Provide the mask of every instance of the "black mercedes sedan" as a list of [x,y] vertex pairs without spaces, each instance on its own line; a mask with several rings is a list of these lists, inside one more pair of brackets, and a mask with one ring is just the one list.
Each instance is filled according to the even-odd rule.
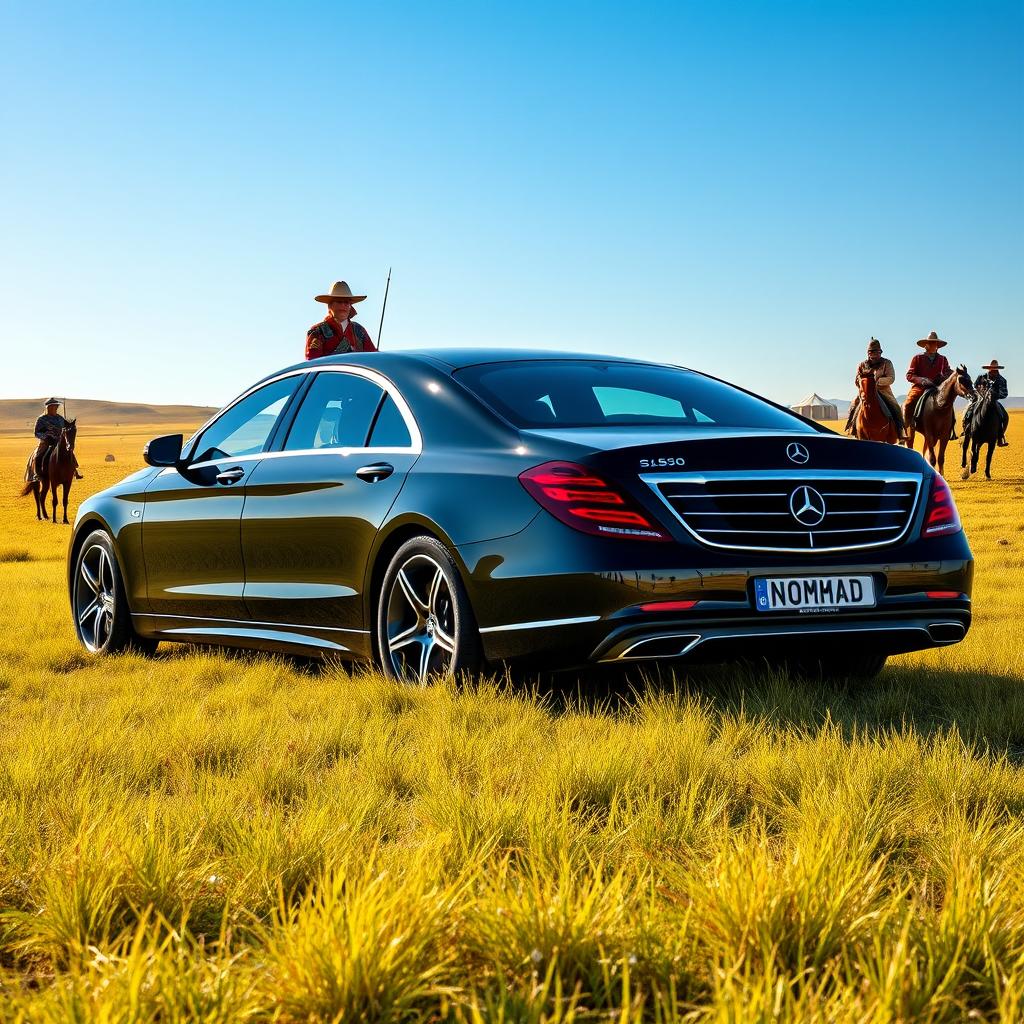
[[463,349],[345,355],[298,364],[255,383],[185,441],[180,434],[155,438],[144,451],[148,467],[88,499],[79,510],[68,554],[68,586],[75,629],[88,651],[152,650],[161,639],[374,661],[392,677],[414,681],[511,662],[558,670],[597,663],[766,657],[795,661],[825,675],[875,674],[891,654],[957,643],[970,627],[973,559],[947,484],[913,450],[841,437],[751,393],[692,370],[631,359],[524,351]]

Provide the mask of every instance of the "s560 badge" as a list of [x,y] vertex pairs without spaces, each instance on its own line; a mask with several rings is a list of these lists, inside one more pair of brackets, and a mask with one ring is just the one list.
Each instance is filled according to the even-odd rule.
[[685,465],[685,459],[681,457],[661,457],[649,459],[641,459],[638,466],[642,469],[649,469],[675,467],[681,467]]

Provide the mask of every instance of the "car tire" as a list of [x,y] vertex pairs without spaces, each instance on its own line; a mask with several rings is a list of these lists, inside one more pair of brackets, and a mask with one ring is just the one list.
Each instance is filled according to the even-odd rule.
[[425,685],[430,679],[478,672],[484,663],[478,628],[463,581],[453,557],[442,543],[431,537],[422,536],[406,541],[393,556],[384,577],[378,598],[377,617],[377,646],[382,670],[390,678],[418,685]]
[[152,655],[158,645],[156,640],[140,637],[134,630],[124,584],[110,536],[102,529],[89,534],[81,545],[76,556],[71,584],[71,600],[75,629],[79,640],[89,652],[98,655],[107,655],[130,651]]

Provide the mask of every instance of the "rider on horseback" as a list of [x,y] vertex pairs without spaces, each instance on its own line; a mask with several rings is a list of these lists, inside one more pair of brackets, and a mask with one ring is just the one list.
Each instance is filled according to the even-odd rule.
[[899,441],[904,439],[904,425],[901,409],[891,389],[896,376],[892,361],[882,356],[882,346],[876,338],[872,337],[867,348],[867,358],[858,365],[855,381],[858,393],[851,405],[845,430],[847,434],[855,434],[855,424],[861,400],[860,391],[860,378],[874,376],[877,394],[882,400],[896,426]]
[[[32,470],[35,480],[39,480],[47,454],[57,444],[62,430],[69,426],[69,422],[57,411],[61,403],[58,398],[52,397],[45,402],[45,414],[38,417],[35,425],[34,434],[38,441],[37,447],[32,459]],[[74,459],[76,478],[82,480],[83,476],[79,470],[77,458],[72,455]]]
[[[975,388],[977,392],[989,391],[999,413],[1000,431],[997,444],[1000,448],[1008,446],[1005,436],[1009,420],[1009,415],[1006,409],[1001,405],[1001,400],[1008,398],[1008,385],[1006,380],[998,371],[1005,368],[994,358],[989,365],[981,367],[988,372],[978,376],[975,381]],[[973,401],[965,412],[963,419],[963,430],[965,434],[969,430],[976,404]]]
[[952,375],[953,371],[946,358],[938,353],[938,349],[945,347],[948,343],[938,337],[937,332],[931,331],[927,338],[919,339],[916,344],[926,352],[913,356],[905,378],[912,385],[903,406],[903,412],[906,423],[912,427],[915,419],[915,407],[918,401],[925,392],[939,385]]

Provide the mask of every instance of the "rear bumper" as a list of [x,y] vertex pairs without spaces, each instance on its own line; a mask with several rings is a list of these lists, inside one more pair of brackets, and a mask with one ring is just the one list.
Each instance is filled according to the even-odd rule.
[[[723,661],[753,655],[831,650],[847,645],[863,653],[893,654],[954,644],[965,637],[970,626],[973,559],[964,534],[904,544],[897,549],[866,552],[857,557],[762,557],[710,551],[695,544],[613,544],[599,538],[594,541],[543,518],[517,536],[459,548],[487,659],[534,661],[549,667],[574,667],[590,663],[677,659]],[[875,608],[806,614],[758,612],[753,605],[754,577],[865,573],[874,576],[877,601]],[[668,602],[695,601],[693,609],[669,612],[640,606]]]
[[635,624],[612,632],[596,646],[588,660],[599,662],[623,662],[683,658],[700,661],[719,661],[752,656],[790,653],[794,651],[824,653],[841,647],[867,653],[888,655],[955,644],[964,638],[970,626],[969,601],[966,607],[945,606],[928,610],[928,614],[879,614],[860,620],[824,618],[781,621],[765,621],[766,616],[721,622],[714,621]]

